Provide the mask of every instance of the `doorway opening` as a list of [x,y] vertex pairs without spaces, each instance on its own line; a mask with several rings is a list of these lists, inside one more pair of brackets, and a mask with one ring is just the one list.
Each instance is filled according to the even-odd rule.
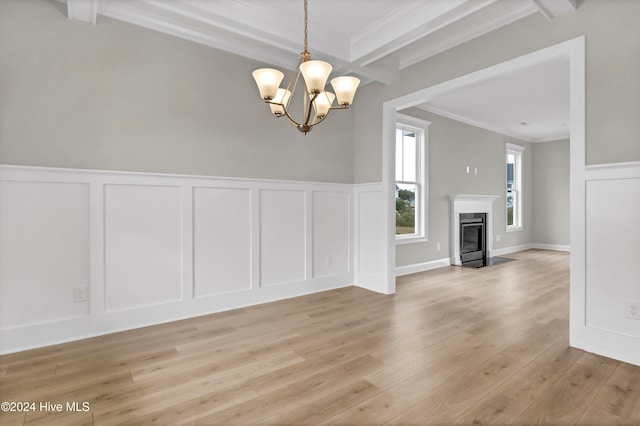
[[581,332],[584,327],[585,315],[584,303],[586,292],[584,268],[586,263],[584,227],[585,223],[585,129],[586,125],[585,108],[585,40],[583,36],[574,39],[438,84],[414,92],[388,101],[383,104],[383,136],[382,169],[383,185],[386,191],[384,202],[384,216],[387,226],[387,283],[386,294],[395,293],[395,180],[395,143],[395,128],[397,113],[402,110],[428,102],[437,95],[503,74],[526,68],[536,64],[561,58],[569,58],[570,108],[570,225],[571,229],[570,254],[571,277],[570,282],[570,340],[572,346],[582,347],[580,340]]

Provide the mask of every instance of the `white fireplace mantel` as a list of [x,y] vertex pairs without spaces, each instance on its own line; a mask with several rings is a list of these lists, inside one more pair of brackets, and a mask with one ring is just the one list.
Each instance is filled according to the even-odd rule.
[[487,217],[486,222],[486,244],[487,258],[491,258],[494,237],[492,227],[493,216],[492,218],[493,202],[501,196],[491,195],[457,194],[450,195],[451,202],[452,222],[452,230],[451,249],[451,264],[461,266],[460,251],[460,213],[486,213]]

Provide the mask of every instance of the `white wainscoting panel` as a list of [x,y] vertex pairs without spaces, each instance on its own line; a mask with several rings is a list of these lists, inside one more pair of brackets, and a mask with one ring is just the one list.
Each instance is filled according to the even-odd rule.
[[388,286],[387,279],[387,249],[385,235],[388,225],[385,218],[384,211],[385,206],[384,199],[385,195],[382,184],[375,183],[371,184],[361,184],[354,186],[354,285],[384,294]]
[[640,212],[640,178],[634,179],[609,179],[588,181],[586,188],[586,222],[587,226],[586,245],[587,304],[586,309],[586,318],[588,326],[625,334],[640,338],[640,321],[626,317],[627,302],[640,303],[640,225],[638,220]]
[[386,249],[383,238],[385,230],[381,228],[382,219],[383,213],[381,208],[383,195],[382,191],[368,191],[359,193],[359,217],[358,217],[360,228],[358,244],[359,244],[359,272],[371,276],[381,276],[385,273],[382,260]]
[[313,245],[313,277],[315,278],[348,273],[350,269],[350,260],[349,256],[350,250],[349,239],[350,231],[350,192],[342,192],[314,191],[312,195]]
[[[353,245],[351,207],[353,185],[344,184],[246,179],[0,165],[0,354],[7,353],[202,315],[353,285]],[[74,287],[90,288],[89,300],[74,303]],[[332,257],[332,266],[323,268],[327,255]],[[312,275],[315,250],[316,275]]]
[[[571,262],[572,285],[575,276],[584,275],[584,291],[574,286],[571,290],[571,341],[572,345],[588,351],[640,366],[640,320],[627,318],[628,302],[640,302],[640,242],[640,226],[637,219],[640,208],[640,162],[623,163],[586,166],[584,170],[584,181],[572,186],[572,198],[577,194],[578,200],[572,200],[572,208],[581,201],[585,206],[583,219],[572,209]],[[576,235],[576,219],[579,223],[584,220],[584,235]],[[575,240],[584,239],[584,252],[581,257],[580,244],[575,245]],[[576,169],[572,163],[572,174]]]
[[105,302],[107,311],[117,310],[180,300],[182,296],[182,235],[181,188],[176,186],[126,185],[105,185],[105,279],[106,285]]
[[251,190],[244,188],[201,188],[194,188],[193,202],[194,206],[194,284],[196,297],[207,296],[230,292],[247,290],[251,289]]
[[261,257],[260,266],[262,286],[267,286],[305,280],[306,267],[306,211],[305,192],[297,190],[269,190],[260,190],[260,247]]
[[89,301],[74,302],[74,287],[89,289],[89,185],[79,183],[22,181],[0,181],[0,328],[8,328],[30,324],[89,315]]

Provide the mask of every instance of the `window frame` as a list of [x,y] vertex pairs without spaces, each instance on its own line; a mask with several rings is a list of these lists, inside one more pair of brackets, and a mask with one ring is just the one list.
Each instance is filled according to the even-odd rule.
[[[415,218],[416,232],[412,234],[395,234],[395,240],[396,244],[410,244],[428,241],[428,172],[427,168],[428,164],[428,128],[432,122],[421,119],[398,113],[397,112],[396,117],[395,129],[409,130],[416,133],[416,174],[419,180],[415,181],[400,181],[396,180],[396,172],[395,167],[396,159],[394,159],[394,185],[404,183],[417,185],[415,205],[416,211]],[[398,142],[394,140],[394,154],[396,151]]]
[[[523,154],[526,147],[506,142],[505,147],[505,218],[506,232],[515,232],[523,230],[523,187],[522,183],[523,175]],[[507,201],[509,192],[508,183],[508,173],[506,165],[509,164],[509,155],[514,155],[513,186],[511,190],[515,195],[515,201],[513,204],[513,225],[508,225],[508,205]]]

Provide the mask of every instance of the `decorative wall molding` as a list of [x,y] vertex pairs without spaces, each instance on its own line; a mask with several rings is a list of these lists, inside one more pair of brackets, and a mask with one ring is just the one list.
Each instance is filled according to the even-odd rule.
[[[266,180],[13,166],[0,166],[0,256],[7,261],[0,272],[0,353],[7,353],[257,304],[352,285],[354,281],[353,265],[353,185],[343,184]],[[85,289],[89,300],[74,301],[75,287]]]
[[637,214],[640,209],[640,161],[627,163],[607,164],[587,166],[585,172],[586,229],[585,240],[585,264],[586,290],[584,312],[585,325],[582,331],[589,339],[589,350],[640,366],[640,322],[627,316],[628,302],[640,302],[640,290],[637,285],[640,274],[640,264],[636,261],[640,255],[640,247],[638,239],[640,229],[637,225]]

